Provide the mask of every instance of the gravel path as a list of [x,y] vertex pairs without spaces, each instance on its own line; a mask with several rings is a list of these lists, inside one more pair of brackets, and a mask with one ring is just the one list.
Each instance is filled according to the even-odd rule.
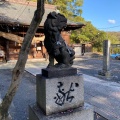
[[[34,103],[35,103],[36,95],[35,91],[36,87],[35,82],[35,77],[32,75],[26,72],[25,71],[21,82],[21,83],[17,92],[14,98],[10,108],[10,113],[13,119],[14,120],[27,120],[28,118],[28,105]],[[5,94],[10,84],[12,72],[10,69],[0,69],[0,97],[2,97],[2,99]]]
[[[82,73],[96,77],[97,77],[99,69],[100,70],[102,70],[103,64],[102,59],[96,59],[98,58],[94,59],[84,60],[79,61],[75,61],[74,63],[74,67],[77,67],[78,68],[78,72],[82,72]],[[111,81],[120,82],[120,60],[111,60],[110,63],[110,68],[113,78],[112,76]]]
[[[24,120],[28,119],[28,105],[32,103],[35,103],[36,99],[36,92],[35,94],[36,89],[35,80],[35,76],[32,75],[25,71],[20,85],[17,93],[14,98],[10,108],[10,113],[13,119],[14,120]],[[83,72],[81,73],[87,74],[93,76],[97,76],[95,75],[99,72],[97,71],[102,69],[102,60],[98,59],[91,59],[87,60],[83,60],[75,61],[73,66],[78,68],[78,72]],[[10,84],[11,78],[12,69],[14,65],[14,63],[7,63],[7,65],[3,64],[3,68],[1,64],[0,66],[0,98],[4,96]],[[120,61],[115,60],[111,60],[111,70],[114,76],[113,79],[113,81],[120,82]],[[44,62],[45,63],[39,62],[40,63],[32,62],[27,63],[27,67],[30,67],[31,63],[33,68],[34,67],[40,65],[45,65],[48,63]],[[11,69],[4,69],[8,64],[11,66],[7,66]]]

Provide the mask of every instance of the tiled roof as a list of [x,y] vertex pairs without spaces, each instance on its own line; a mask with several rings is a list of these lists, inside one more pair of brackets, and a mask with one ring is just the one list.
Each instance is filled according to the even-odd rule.
[[[31,2],[25,1],[27,2],[21,2],[21,3],[19,2],[17,3],[13,1],[14,2],[5,2],[0,4],[0,23],[4,23],[17,24],[26,25],[30,25],[32,19],[35,11],[36,9],[36,4],[35,2]],[[55,7],[57,6],[45,4],[45,12],[42,20],[40,24],[40,26],[43,26],[44,24],[45,19],[46,19],[48,14],[53,11],[55,11]],[[75,25],[80,27],[81,25],[81,27],[85,25],[82,23],[76,24],[78,23],[70,22],[69,20],[67,24],[70,25],[74,25],[75,27]]]
[[[11,3],[8,2],[5,2],[5,3],[0,5],[0,22],[3,23],[12,23],[12,24],[16,23],[24,25],[30,25],[32,19],[35,11],[36,9],[36,7],[31,5],[30,6],[28,1],[27,4],[21,4],[9,2]],[[44,15],[41,23],[40,26],[44,26],[43,25],[48,13],[55,10],[56,9],[47,8],[45,9],[45,13]]]

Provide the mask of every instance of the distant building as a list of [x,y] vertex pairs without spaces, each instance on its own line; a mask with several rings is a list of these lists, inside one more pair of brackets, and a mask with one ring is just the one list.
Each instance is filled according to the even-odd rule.
[[82,44],[74,44],[73,47],[74,45],[75,56],[78,57],[85,55],[87,53],[93,52],[92,51],[92,44],[90,43],[86,43]]

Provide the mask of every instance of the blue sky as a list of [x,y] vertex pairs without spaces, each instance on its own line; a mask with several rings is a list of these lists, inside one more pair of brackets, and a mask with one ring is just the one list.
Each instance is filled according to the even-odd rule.
[[82,17],[87,21],[91,21],[91,22],[97,29],[107,31],[120,31],[120,0],[84,0],[84,3],[82,7],[83,13],[82,12]]

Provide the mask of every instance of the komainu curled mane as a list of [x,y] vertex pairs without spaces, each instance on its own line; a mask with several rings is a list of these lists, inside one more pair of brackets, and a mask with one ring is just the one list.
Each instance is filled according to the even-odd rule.
[[[63,15],[59,13],[57,14],[56,12],[52,12],[50,13],[49,13],[46,20],[44,24],[44,28],[45,38],[44,42],[45,48],[46,48],[49,55],[49,61],[48,68],[53,67],[62,68],[66,68],[72,66],[75,53],[72,48],[71,48],[67,45],[66,44],[62,37],[61,38],[61,33],[62,29],[64,29],[67,25],[67,20],[64,15]],[[58,63],[54,65],[54,58]]]

